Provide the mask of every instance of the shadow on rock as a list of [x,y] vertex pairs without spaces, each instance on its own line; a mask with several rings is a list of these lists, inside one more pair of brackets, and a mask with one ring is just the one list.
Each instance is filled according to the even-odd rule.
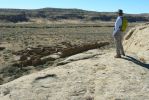
[[124,59],[132,62],[145,68],[149,69],[149,64],[146,64],[140,61],[133,57],[127,55],[126,58],[122,58]]

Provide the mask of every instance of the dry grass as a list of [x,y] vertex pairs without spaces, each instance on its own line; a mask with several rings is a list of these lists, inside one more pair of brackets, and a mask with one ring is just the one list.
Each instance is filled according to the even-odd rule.
[[[113,27],[108,23],[96,24],[98,23],[94,24],[47,24],[49,25],[41,24],[4,24],[6,25],[1,24],[0,27],[1,27],[0,34],[0,47],[5,47],[6,49],[0,51],[0,84],[2,84],[6,82],[11,81],[19,77],[33,72],[37,70],[34,69],[40,70],[45,68],[49,65],[42,65],[43,68],[38,67],[36,68],[32,66],[28,67],[21,68],[17,66],[11,66],[15,61],[17,58],[14,57],[13,53],[17,51],[22,50],[29,47],[35,47],[35,48],[39,46],[50,46],[57,45],[64,42],[69,43],[73,45],[77,45],[90,43],[101,42],[106,41],[110,43],[110,44],[107,48],[113,47],[113,39],[111,35],[113,30]],[[52,64],[56,62],[51,62],[53,63],[49,63],[47,64]],[[9,78],[9,79],[6,78],[10,77]],[[1,69],[6,69],[4,70]]]
[[[86,24],[88,25],[67,25],[61,24],[63,25],[57,24],[59,25],[51,25],[50,27],[48,24],[46,28],[45,25],[41,25],[41,27],[36,25],[37,26],[31,25],[33,26],[29,25],[28,27],[24,27],[26,26],[25,24],[23,28],[21,24],[20,26],[22,27],[17,27],[20,25],[14,26],[12,28],[11,24],[9,28],[8,27],[4,27],[0,30],[1,34],[1,43],[4,42],[9,44],[9,49],[13,49],[17,50],[31,46],[44,45],[50,45],[61,42],[68,41],[72,43],[73,44],[77,44],[89,42],[104,41],[111,41],[111,33],[113,28],[111,27],[101,27],[96,25],[90,24],[92,25]],[[14,47],[16,48],[11,48],[11,46]],[[7,26],[9,26],[8,24]]]
[[[90,23],[82,24],[32,24],[14,24],[10,23],[4,24],[0,24],[1,29],[0,32],[0,46],[3,47],[3,46],[6,47],[6,50],[0,52],[1,54],[0,59],[1,59],[7,62],[7,61],[12,60],[11,57],[12,56],[11,53],[12,52],[24,49],[30,47],[36,47],[40,45],[44,45],[46,46],[58,44],[62,42],[69,42],[74,45],[77,45],[87,43],[92,43],[104,41],[110,42],[111,46],[110,44],[111,48],[113,45],[113,39],[111,35],[113,30],[112,23],[107,22],[109,23],[101,22],[103,23],[96,23],[88,24]],[[133,24],[129,25],[131,26],[135,25]],[[10,57],[5,57],[5,56],[9,56]],[[4,57],[6,58],[8,59],[4,59]]]

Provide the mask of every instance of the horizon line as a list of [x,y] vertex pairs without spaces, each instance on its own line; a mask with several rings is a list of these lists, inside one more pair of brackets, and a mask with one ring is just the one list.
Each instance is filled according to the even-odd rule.
[[[94,12],[101,13],[99,12],[108,13],[115,13],[117,11],[101,11],[88,9],[74,8],[66,8],[52,7],[48,7],[34,8],[8,8],[10,7],[6,8],[1,8],[0,6],[0,9],[10,9],[14,10],[12,9],[16,10],[14,9],[23,10],[33,10],[46,9],[74,9],[88,11]],[[146,13],[123,13],[126,14],[149,14],[149,13],[145,12]]]

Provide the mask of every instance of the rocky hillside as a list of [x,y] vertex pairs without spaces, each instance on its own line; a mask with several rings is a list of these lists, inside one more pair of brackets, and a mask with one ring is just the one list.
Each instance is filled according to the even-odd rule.
[[[113,12],[102,12],[88,11],[77,9],[67,9],[49,8],[44,8],[42,9],[31,10],[19,9],[0,9],[0,21],[5,22],[20,22],[24,21],[27,22],[32,20],[30,19],[35,19],[39,18],[46,19],[51,21],[64,20],[74,20],[91,21],[114,21],[116,17],[115,13]],[[149,14],[126,14],[127,18],[129,22],[144,22],[149,21]]]
[[124,42],[126,50],[130,53],[134,53],[137,57],[139,59],[143,62],[145,63],[149,63],[149,32],[148,34],[149,30],[149,23],[147,23],[133,28],[127,33],[125,38],[125,42]]
[[[133,29],[126,35],[124,43],[127,56],[120,59],[115,59],[113,56],[116,54],[114,49],[103,50],[97,49],[91,50],[68,57],[63,61],[59,63],[57,67],[50,67],[46,69],[17,79],[6,84],[0,85],[0,100],[148,100],[149,98],[149,62],[148,64],[149,59],[147,54],[149,47],[148,36],[149,38],[148,32],[149,28],[148,23],[144,25],[140,26]],[[139,57],[143,57],[140,60]]]

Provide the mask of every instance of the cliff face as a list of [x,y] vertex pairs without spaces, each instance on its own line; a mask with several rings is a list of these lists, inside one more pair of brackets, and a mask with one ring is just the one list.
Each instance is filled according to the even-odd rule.
[[127,52],[136,54],[136,55],[138,58],[139,59],[143,62],[147,64],[148,62],[149,64],[149,23],[148,23],[135,27],[129,31],[126,35],[124,43],[125,47],[125,49]]
[[[67,58],[62,62],[59,63],[65,65],[60,65],[56,67],[48,68],[42,71],[34,73],[30,75],[24,76],[11,82],[1,85],[0,86],[0,100],[148,100],[149,98],[149,67],[148,63],[144,63],[139,60],[137,56],[138,56],[138,51],[142,53],[143,57],[146,56],[145,52],[148,52],[148,33],[149,26],[147,24],[135,28],[130,31],[126,36],[124,43],[127,56],[120,59],[115,59],[114,57],[115,53],[115,49],[103,50],[98,49],[90,50],[86,52],[71,56]],[[144,58],[147,62],[149,60],[148,58]]]

